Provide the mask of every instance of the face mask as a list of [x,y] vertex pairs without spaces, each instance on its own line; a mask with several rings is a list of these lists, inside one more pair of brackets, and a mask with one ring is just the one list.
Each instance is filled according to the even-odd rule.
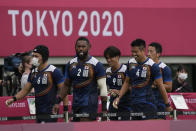
[[182,80],[186,80],[188,78],[188,74],[186,73],[179,73],[178,77]]
[[33,57],[32,60],[32,65],[36,67],[37,67],[41,64],[39,63],[38,62],[39,59],[35,57]]

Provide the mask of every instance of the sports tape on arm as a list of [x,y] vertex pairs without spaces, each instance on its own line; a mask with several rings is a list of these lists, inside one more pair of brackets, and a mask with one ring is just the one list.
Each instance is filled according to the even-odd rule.
[[98,86],[98,87],[100,90],[100,96],[107,96],[107,91],[106,78],[102,78],[97,80]]

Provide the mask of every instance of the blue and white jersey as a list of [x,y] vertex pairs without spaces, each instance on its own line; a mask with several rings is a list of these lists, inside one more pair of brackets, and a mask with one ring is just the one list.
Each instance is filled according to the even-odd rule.
[[37,68],[33,69],[30,74],[28,78],[28,82],[30,82],[34,88],[35,92],[35,98],[36,114],[45,113],[51,114],[52,112],[53,105],[55,104],[58,87],[56,86],[64,81],[64,77],[61,71],[54,66],[52,65],[48,65],[46,68],[41,71],[38,71]]
[[130,84],[132,88],[131,96],[132,98],[132,104],[137,104],[141,103],[154,104],[155,102],[155,98],[152,91],[152,85],[153,81],[162,77],[160,72],[160,68],[158,66],[152,59],[148,58],[142,63],[139,63],[133,58],[129,60],[128,64],[128,68],[126,76],[130,78]]
[[[111,67],[107,68],[106,71],[106,80],[107,86],[110,88],[108,89],[113,89],[120,90],[125,80],[126,75],[125,73],[127,69],[127,66],[125,65],[121,65],[119,69],[114,72],[113,73]],[[131,99],[130,95],[130,91],[129,91],[120,99],[119,106],[119,107],[128,105],[129,107]],[[110,103],[111,105],[116,97],[112,96],[110,96],[110,97]]]
[[169,65],[168,67],[165,63],[161,62],[158,64],[161,70],[162,75],[163,79],[163,82],[171,82],[172,81],[172,77],[171,70],[169,67]]
[[65,75],[65,79],[70,81],[72,83],[73,91],[73,106],[83,106],[98,105],[98,95],[97,80],[101,78],[105,77],[105,71],[102,63],[101,63],[95,58],[91,56],[90,56],[88,60],[84,62],[80,62],[78,58],[78,57],[73,58],[66,66]]
[[[160,68],[163,79],[163,83],[166,82],[171,82],[172,80],[172,76],[171,71],[169,67],[170,66],[168,66],[164,63],[163,62],[159,62],[158,64]],[[158,88],[153,88],[153,91],[155,96],[159,106],[160,105],[162,104],[162,106],[165,106],[163,99]]]

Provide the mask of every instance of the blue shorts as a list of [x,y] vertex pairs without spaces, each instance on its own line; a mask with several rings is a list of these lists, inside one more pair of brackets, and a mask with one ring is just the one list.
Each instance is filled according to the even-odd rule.
[[[91,115],[88,117],[88,119],[93,121],[96,120],[97,116],[98,106],[94,105],[96,106],[91,106],[93,105],[89,106],[72,106],[72,113],[75,114],[81,114],[86,113]],[[80,117],[73,117],[72,121],[75,122],[79,122],[80,121]]]
[[134,113],[139,112],[137,113],[141,112],[140,113],[142,112],[146,114],[148,115],[142,116],[134,116],[133,115],[132,120],[146,120],[153,119],[157,119],[157,114],[156,116],[157,108],[154,104],[150,103],[140,103],[138,104],[133,104],[132,103],[131,108]]

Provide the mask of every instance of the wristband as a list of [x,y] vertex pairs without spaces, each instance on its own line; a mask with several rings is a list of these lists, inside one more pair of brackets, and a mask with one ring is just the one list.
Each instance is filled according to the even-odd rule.
[[59,97],[58,96],[55,103],[58,104],[63,100]]
[[15,96],[11,98],[14,99],[12,100],[17,101],[16,97]]
[[63,107],[63,111],[68,111],[68,105],[64,105]]
[[170,104],[168,103],[164,105],[167,107],[170,107]]
[[102,101],[102,111],[107,111],[107,101]]

